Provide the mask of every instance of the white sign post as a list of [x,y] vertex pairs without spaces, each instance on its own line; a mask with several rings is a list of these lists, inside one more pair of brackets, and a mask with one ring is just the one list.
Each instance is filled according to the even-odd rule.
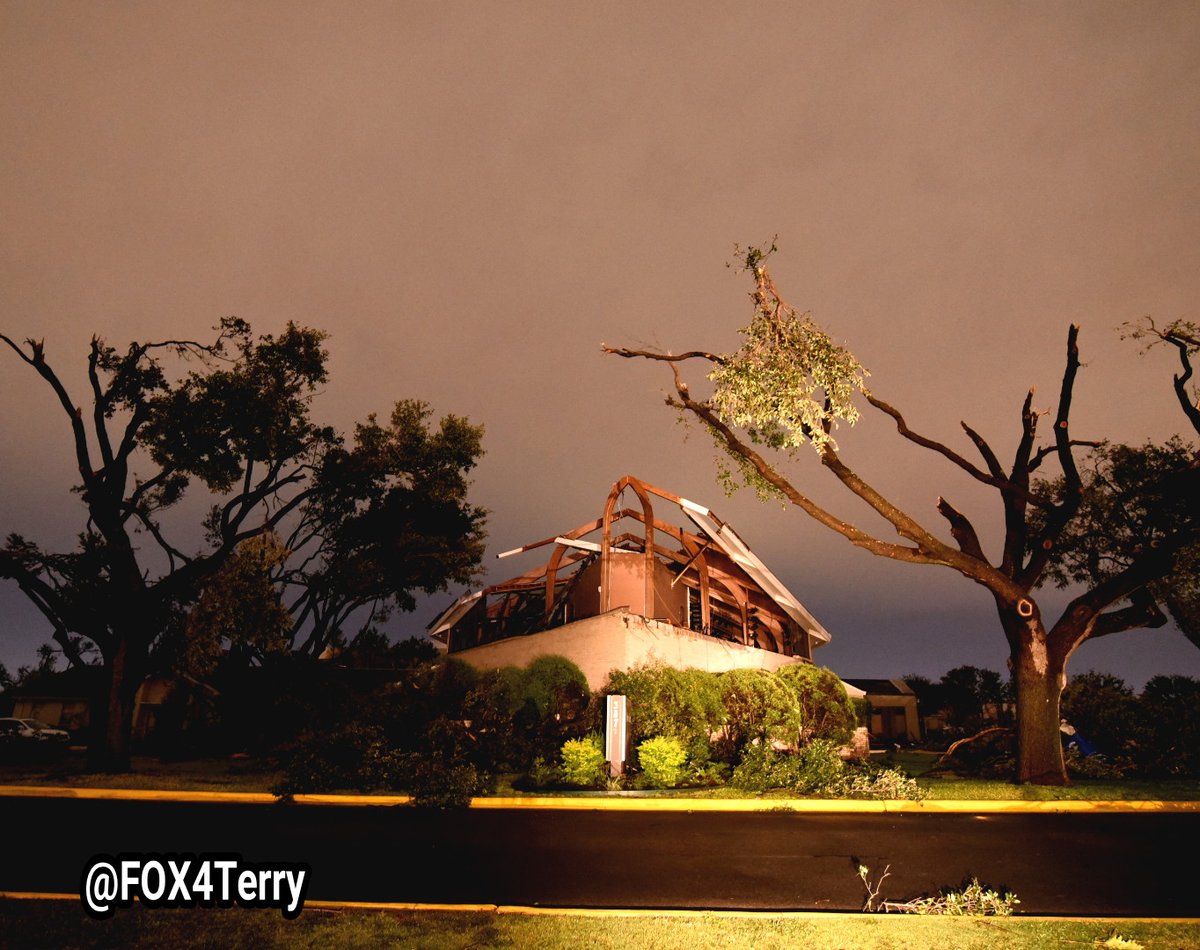
[[618,776],[622,774],[627,756],[626,734],[627,730],[627,711],[626,695],[611,695],[607,697],[606,706],[605,757],[608,763],[611,775]]

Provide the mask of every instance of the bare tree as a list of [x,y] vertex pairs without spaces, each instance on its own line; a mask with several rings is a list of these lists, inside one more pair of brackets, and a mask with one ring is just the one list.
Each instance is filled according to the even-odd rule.
[[[1068,330],[1064,370],[1050,438],[1040,444],[1032,389],[1020,409],[1020,441],[1008,467],[980,434],[963,422],[963,429],[982,462],[974,463],[945,444],[914,431],[896,408],[871,393],[865,386],[866,372],[854,357],[781,297],[764,264],[773,248],[746,250],[744,264],[755,280],[753,320],[742,331],[745,343],[731,356],[695,350],[678,355],[647,350],[602,346],[606,354],[664,362],[673,374],[674,392],[666,402],[702,422],[735,464],[735,473],[762,494],[779,496],[852,544],[873,554],[902,562],[945,566],[986,589],[992,597],[1008,644],[1017,697],[1017,780],[1041,784],[1064,784],[1067,780],[1059,736],[1060,702],[1069,657],[1089,638],[1167,622],[1146,586],[1171,572],[1177,552],[1197,536],[1194,520],[1139,552],[1124,568],[1076,595],[1055,620],[1044,618],[1033,592],[1042,583],[1059,539],[1079,509],[1083,485],[1075,457],[1076,449],[1100,444],[1072,438],[1069,417],[1079,362],[1077,325]],[[1005,529],[1002,548],[994,561],[986,555],[973,521],[943,497],[936,504],[954,543],[948,543],[896,505],[844,461],[832,434],[838,421],[853,422],[859,417],[853,398],[860,393],[873,408],[891,418],[900,437],[924,449],[996,492]],[[821,463],[848,491],[890,524],[901,540],[884,539],[841,518],[814,502],[773,460],[794,458],[798,446],[811,444]],[[707,399],[694,397],[680,367],[692,361],[708,364],[713,388]],[[1043,465],[1052,460],[1061,472],[1057,492],[1050,493],[1032,481]],[[1193,466],[1176,489],[1195,492],[1200,470]]]

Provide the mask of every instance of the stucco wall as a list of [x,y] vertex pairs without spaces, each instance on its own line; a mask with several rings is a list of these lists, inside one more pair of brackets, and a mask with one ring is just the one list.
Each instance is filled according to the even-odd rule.
[[633,614],[622,608],[539,633],[495,642],[451,654],[478,668],[487,669],[509,665],[524,666],[539,656],[551,654],[566,656],[580,667],[593,690],[602,687],[611,669],[628,669],[639,664],[657,661],[676,668],[690,667],[716,672],[739,668],[759,668],[772,670],[804,660],[717,639]]

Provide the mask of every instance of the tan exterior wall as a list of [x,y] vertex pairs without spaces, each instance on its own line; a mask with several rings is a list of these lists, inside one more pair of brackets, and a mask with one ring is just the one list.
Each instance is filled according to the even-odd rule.
[[[916,697],[911,695],[897,696],[888,696],[869,694],[867,698],[872,708],[871,721],[871,734],[879,737],[893,739],[902,738],[915,742],[920,740],[920,725]],[[893,720],[890,730],[884,720],[884,715],[880,710],[889,710],[889,717],[903,717],[903,735],[899,735],[897,725]]]
[[524,666],[541,655],[563,655],[580,666],[592,690],[602,687],[611,669],[628,669],[640,664],[656,661],[675,668],[695,668],[717,673],[738,668],[760,668],[772,671],[804,660],[721,640],[616,609],[605,614],[588,618],[541,633],[498,641],[450,654],[480,669],[490,669],[509,665]]
[[81,699],[27,698],[23,697],[15,700],[12,715],[17,718],[32,718],[40,720],[48,725],[74,731],[80,731],[86,728],[89,718],[87,701]]

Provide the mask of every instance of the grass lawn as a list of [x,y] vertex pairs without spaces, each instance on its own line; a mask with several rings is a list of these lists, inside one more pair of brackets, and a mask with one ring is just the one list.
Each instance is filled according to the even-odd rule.
[[28,948],[72,947],[177,948],[353,948],[396,947],[437,949],[486,948],[625,950],[704,950],[736,947],[876,950],[920,947],[924,950],[1019,950],[1070,947],[1121,947],[1125,950],[1200,950],[1200,925],[1187,922],[1139,921],[1078,921],[1008,918],[935,918],[892,915],[602,916],[523,914],[306,910],[294,921],[285,921],[277,911],[240,909],[149,910],[136,906],[105,921],[91,921],[73,901],[0,900],[0,946]]
[[[0,763],[0,784],[199,791],[267,792],[282,776],[269,759],[216,758],[164,763],[153,757],[135,756],[130,774],[99,774],[87,772],[84,753],[71,752],[52,762]],[[916,778],[929,799],[998,801],[1003,800],[1053,801],[1064,800],[1141,801],[1151,800],[1200,801],[1200,779],[1170,779],[1154,781],[1138,779],[1108,780],[1078,779],[1069,787],[1020,786],[1005,780],[924,776],[936,757],[934,753],[903,751],[881,758],[881,764],[899,768]],[[760,798],[764,800],[794,798],[788,790],[774,790],[758,796],[726,787],[622,793],[658,797],[710,799]],[[558,794],[580,795],[572,792],[519,792],[511,786],[516,776],[501,776],[495,794],[509,796]]]
[[87,772],[85,752],[71,751],[51,762],[0,763],[0,785],[35,785],[130,789],[153,789],[169,791],[209,791],[266,792],[282,775],[270,761],[245,758],[219,758],[174,762],[162,762],[153,756],[134,756],[131,772],[116,774]]

